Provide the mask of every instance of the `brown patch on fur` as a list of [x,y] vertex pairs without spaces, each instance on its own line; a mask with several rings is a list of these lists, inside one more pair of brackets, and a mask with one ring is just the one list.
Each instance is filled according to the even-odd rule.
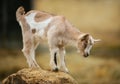
[[52,15],[42,12],[38,12],[35,16],[35,18],[34,18],[36,22],[39,22],[44,20],[47,19],[52,16]]
[[64,43],[63,40],[59,40],[58,45],[56,45],[60,48],[63,48],[64,47]]
[[85,48],[86,48],[88,44],[89,34],[86,34],[79,40],[78,45],[80,48],[82,52],[83,52]]
[[33,35],[36,31],[36,29],[32,29],[32,30]]
[[24,15],[26,16],[31,15],[29,14],[36,12],[40,12],[36,10],[32,10],[28,12]]
[[89,34],[84,35],[81,39],[81,41],[87,41],[89,38]]

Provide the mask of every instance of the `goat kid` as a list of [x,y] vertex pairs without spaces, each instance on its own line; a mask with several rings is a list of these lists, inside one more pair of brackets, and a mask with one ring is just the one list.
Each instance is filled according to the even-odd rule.
[[[50,53],[51,57],[50,62],[51,69],[54,71],[58,71],[60,69],[61,71],[68,72],[68,70],[66,67],[65,60],[64,62],[65,54],[65,45],[70,44],[76,46],[78,50],[79,51],[83,54],[82,55],[86,57],[89,56],[90,52],[90,50],[95,41],[99,41],[100,40],[95,40],[91,35],[84,33],[81,32],[76,28],[72,25],[71,24],[66,18],[62,16],[58,16],[47,13],[42,11],[32,10],[26,13],[25,12],[23,7],[19,7],[16,12],[16,16],[17,20],[18,21],[20,25],[22,30],[23,42],[23,47],[22,51],[24,54],[30,67],[34,68],[39,67],[35,59],[35,50],[39,44],[41,40],[43,40],[47,39],[48,41]],[[59,66],[57,60],[57,59],[59,54],[60,61]]]

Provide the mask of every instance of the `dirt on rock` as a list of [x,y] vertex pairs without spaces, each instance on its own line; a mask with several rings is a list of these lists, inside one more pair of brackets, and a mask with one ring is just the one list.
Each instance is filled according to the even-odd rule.
[[16,73],[12,74],[4,79],[2,82],[2,84],[77,84],[77,83],[69,74],[62,72],[56,72],[48,71],[40,69],[24,69],[20,70]]

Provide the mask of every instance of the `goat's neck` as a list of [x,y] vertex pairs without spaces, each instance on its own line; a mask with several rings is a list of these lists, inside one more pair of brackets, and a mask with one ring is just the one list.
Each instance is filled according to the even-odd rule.
[[77,28],[73,27],[69,28],[68,27],[66,35],[67,39],[66,39],[69,44],[72,45],[77,46],[79,37],[82,33],[83,32],[80,32]]

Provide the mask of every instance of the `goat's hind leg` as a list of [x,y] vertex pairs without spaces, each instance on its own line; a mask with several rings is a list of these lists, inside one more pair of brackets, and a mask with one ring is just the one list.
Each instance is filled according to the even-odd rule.
[[22,50],[24,54],[25,58],[26,57],[29,67],[34,68],[38,68],[39,66],[36,61],[35,58],[35,46],[33,42],[31,41],[33,40],[28,40],[30,41],[26,41],[24,44],[24,46]]

